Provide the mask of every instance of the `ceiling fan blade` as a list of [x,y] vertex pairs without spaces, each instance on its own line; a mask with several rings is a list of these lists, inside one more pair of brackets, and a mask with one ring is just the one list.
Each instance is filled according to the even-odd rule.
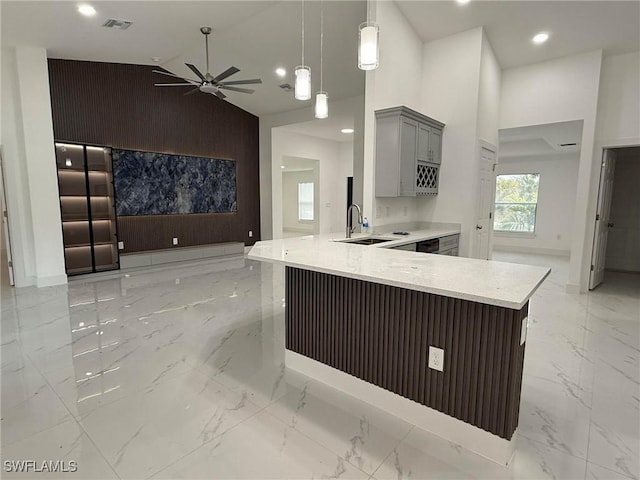
[[214,96],[215,95],[219,98],[223,100],[227,97],[226,96],[223,92],[219,91],[215,92],[214,91]]
[[167,86],[194,86],[194,84],[192,83],[167,83],[163,84],[154,84],[154,86],[162,87]]
[[200,88],[198,87],[195,88],[189,91],[184,94],[185,96],[188,95],[195,93],[200,91]]
[[219,88],[243,93],[251,94],[255,92],[255,90],[230,86],[222,85],[220,85]]
[[197,80],[185,78],[175,74],[168,72],[158,70],[154,70],[151,72],[173,77],[176,78],[182,79],[187,81],[192,82],[198,83]]
[[203,82],[207,82],[207,80],[203,74],[198,70],[198,68],[191,64],[187,63],[184,64],[197,75]]
[[215,77],[211,82],[216,83],[234,74],[239,72],[240,70],[234,66],[233,66],[231,67],[230,67],[222,73]]
[[233,85],[254,84],[260,84],[262,83],[261,79],[250,79],[246,80],[239,80],[227,82],[223,82],[224,85]]

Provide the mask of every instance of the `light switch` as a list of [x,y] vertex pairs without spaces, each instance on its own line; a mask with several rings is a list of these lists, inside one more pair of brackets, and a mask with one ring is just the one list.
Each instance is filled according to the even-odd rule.
[[124,250],[125,246],[124,248],[124,243],[123,241],[119,241],[118,244],[118,249],[120,250]]
[[178,239],[177,237],[173,237],[173,245],[178,245]]

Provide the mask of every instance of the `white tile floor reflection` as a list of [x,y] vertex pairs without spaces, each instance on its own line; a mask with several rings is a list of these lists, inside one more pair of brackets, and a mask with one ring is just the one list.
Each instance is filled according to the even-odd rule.
[[[517,454],[510,468],[503,468],[359,401],[284,368],[283,269],[238,258],[91,281],[73,281],[68,287],[3,289],[1,334],[2,382],[1,460],[76,460],[79,472],[51,475],[58,478],[164,478],[276,479],[287,478],[399,479],[406,478],[639,479],[640,381],[640,275],[609,274],[604,285],[587,295],[577,296],[564,293],[568,263],[562,258],[500,254],[499,259],[552,266],[553,271],[531,303]],[[28,474],[3,473],[1,478],[31,478]]]

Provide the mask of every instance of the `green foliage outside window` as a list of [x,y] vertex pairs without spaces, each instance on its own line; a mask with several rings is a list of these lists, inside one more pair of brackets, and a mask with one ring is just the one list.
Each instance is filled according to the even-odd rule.
[[520,174],[516,175],[498,175],[496,183],[496,194],[494,224],[494,230],[499,231],[532,233],[535,229],[536,213],[538,196],[539,174]]

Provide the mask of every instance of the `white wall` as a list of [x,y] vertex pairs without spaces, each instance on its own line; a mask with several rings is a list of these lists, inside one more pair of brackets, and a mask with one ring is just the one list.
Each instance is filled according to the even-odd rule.
[[590,200],[593,169],[593,154],[598,93],[602,56],[602,51],[598,50],[593,52],[562,58],[531,65],[504,70],[502,77],[502,88],[500,108],[500,128],[508,128],[576,120],[584,120],[581,142],[581,149],[576,196],[568,289],[575,292],[587,290],[588,268],[591,243],[587,238],[588,223],[587,218]]
[[596,137],[599,141],[609,140],[616,140],[629,139],[633,144],[640,136],[640,51],[626,54],[603,58],[598,105]]
[[415,221],[417,207],[416,198],[378,198],[374,197],[375,173],[374,167],[375,151],[375,110],[402,105],[421,111],[422,42],[400,10],[394,2],[375,2],[372,6],[372,15],[380,27],[380,59],[378,69],[366,72],[365,108],[364,121],[364,177],[363,214],[367,216],[372,227],[396,223]]
[[[314,120],[313,106],[307,101],[305,106],[296,110],[270,115],[261,116],[259,124],[260,183],[261,225],[261,239],[266,240],[273,238],[274,222],[280,215],[274,204],[273,193],[281,194],[279,179],[282,175],[277,172],[277,178],[273,178],[273,163],[278,163],[278,169],[280,159],[272,160],[272,130],[282,126]],[[363,177],[362,171],[363,163],[364,129],[363,124],[364,95],[335,101],[330,100],[330,115],[348,113],[354,117],[353,152],[353,164],[351,173],[354,177],[354,201],[362,203]],[[273,184],[278,181],[278,185]]]
[[339,232],[343,229],[346,216],[346,177],[353,175],[353,161],[349,162],[343,154],[346,147],[341,147],[341,142],[327,140],[287,131],[282,128],[272,128],[272,152],[271,156],[273,160],[272,173],[273,201],[272,205],[273,225],[273,238],[280,238],[282,230],[282,176],[280,167],[283,157],[297,157],[315,160],[319,160],[319,233]]
[[478,106],[478,138],[494,146],[498,146],[498,128],[500,109],[500,100],[502,76],[502,70],[491,45],[484,31],[483,31],[481,51],[480,78]]
[[[289,231],[307,233],[314,233],[314,228],[318,220],[317,213],[319,209],[318,201],[319,195],[317,185],[315,185],[315,176],[313,170],[304,171],[282,172],[282,200],[283,210],[282,215],[283,231]],[[298,183],[314,183],[314,222],[298,220]]]
[[35,47],[21,47],[14,49],[2,49],[2,133],[3,159],[7,184],[7,205],[12,238],[13,255],[16,286],[38,285],[42,286],[66,283],[62,234],[54,146],[52,119],[46,50]]
[[461,223],[460,256],[469,256],[471,251],[471,239],[476,218],[475,210],[479,172],[478,163],[478,145],[477,141],[481,60],[481,50],[483,43],[483,32],[481,27],[423,45],[424,46],[422,88],[422,112],[446,124],[443,134],[442,157],[438,195],[432,198],[425,198],[420,209],[420,219],[426,221]]
[[610,222],[615,225],[609,230],[605,263],[605,268],[626,271],[640,272],[640,190],[638,186],[640,182],[640,147],[632,150],[626,150],[618,154],[614,175]]
[[36,273],[33,232],[31,225],[31,211],[24,145],[23,125],[18,90],[18,84],[15,49],[3,49],[1,57],[2,64],[1,73],[1,90],[2,146],[3,168],[5,179],[9,228],[11,236],[15,282],[16,286],[26,286],[35,284]]
[[579,155],[545,155],[543,156],[500,158],[496,171],[497,175],[506,174],[515,174],[536,173],[540,174],[535,230],[533,238],[508,234],[494,233],[493,245],[496,250],[508,250],[547,254],[570,255],[579,163]]

